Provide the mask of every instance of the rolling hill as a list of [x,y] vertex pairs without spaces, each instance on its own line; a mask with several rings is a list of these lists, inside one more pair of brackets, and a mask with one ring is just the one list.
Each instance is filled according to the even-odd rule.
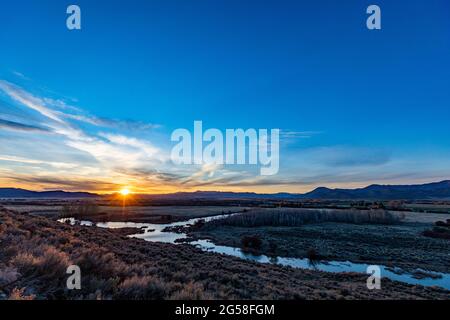
[[60,190],[50,191],[42,191],[42,192],[26,190],[27,189],[9,188],[0,188],[0,198],[46,198],[50,199],[71,198],[89,198],[98,197],[99,195],[91,193],[85,192],[68,192]]

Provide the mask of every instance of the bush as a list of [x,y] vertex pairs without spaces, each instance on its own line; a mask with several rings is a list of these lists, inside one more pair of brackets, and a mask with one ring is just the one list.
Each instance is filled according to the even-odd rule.
[[24,294],[25,288],[17,289],[19,288],[14,288],[10,294],[8,300],[33,300],[35,299],[35,295],[28,295]]
[[449,220],[448,218],[446,222],[442,221],[439,221],[435,222],[435,225],[439,227],[445,227],[450,228],[450,219]]
[[443,239],[450,239],[450,228],[446,227],[441,227],[437,226],[430,230],[425,230],[422,234],[427,237]]
[[0,286],[6,285],[14,282],[19,278],[20,274],[18,273],[16,268],[7,267],[3,269],[0,269]]
[[259,250],[261,248],[262,244],[262,240],[257,236],[244,236],[243,238],[242,236],[241,243],[243,248],[247,248]]
[[75,264],[80,266],[85,274],[96,275],[94,276],[106,279],[119,275],[120,276],[128,275],[129,269],[125,263],[118,259],[116,257],[113,253],[102,250],[96,248],[92,248],[88,251],[83,250],[78,258],[74,262]]
[[166,295],[167,290],[165,284],[160,280],[156,278],[149,276],[135,276],[125,279],[119,286],[119,291],[117,297],[120,298],[140,300],[159,299],[163,299]]
[[306,255],[309,260],[313,262],[316,261],[320,260],[320,256],[316,251],[316,250],[312,248],[307,251]]
[[171,297],[172,300],[211,300],[213,297],[207,293],[205,293],[205,290],[202,284],[198,283],[190,282],[188,284],[184,285],[182,289],[174,293]]
[[445,239],[450,239],[450,219],[448,219],[444,222],[445,221],[439,221],[435,222],[435,226],[430,230],[426,230],[421,234],[427,237]]
[[71,264],[66,253],[62,252],[51,246],[43,246],[35,248],[32,252],[24,252],[20,253],[12,259],[12,264],[24,275],[33,275],[47,279],[52,279],[64,277],[67,267]]

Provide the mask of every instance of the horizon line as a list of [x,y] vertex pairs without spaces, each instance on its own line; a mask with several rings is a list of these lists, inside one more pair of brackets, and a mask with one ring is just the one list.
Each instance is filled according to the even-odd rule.
[[[349,188],[332,188],[324,186],[320,186],[303,193],[284,192],[268,193],[261,193],[253,191],[234,191],[212,190],[179,191],[163,193],[156,193],[134,192],[130,191],[130,194],[137,195],[168,195],[180,193],[196,193],[201,192],[205,193],[209,192],[222,193],[249,193],[259,195],[275,195],[280,194],[303,195],[308,193],[321,188],[326,188],[332,190],[354,190],[363,189],[368,187],[377,185],[380,186],[417,186],[431,184],[436,184],[446,182],[450,182],[450,179],[443,179],[443,180],[427,182],[423,183],[407,184],[368,184],[363,187]],[[103,196],[120,194],[120,190],[102,193],[103,192],[85,191],[80,190],[74,191],[69,191],[59,188],[60,189],[42,190],[40,191],[36,190],[13,187],[0,187],[0,190],[5,189],[11,189],[22,190],[41,193],[46,192],[54,192],[77,193],[87,193],[95,195]]]

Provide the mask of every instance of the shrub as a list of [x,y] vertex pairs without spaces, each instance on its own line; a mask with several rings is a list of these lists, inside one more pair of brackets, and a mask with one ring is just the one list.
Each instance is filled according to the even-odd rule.
[[165,285],[160,279],[149,276],[135,276],[125,279],[119,286],[119,291],[117,295],[118,298],[122,298],[139,300],[158,299],[163,299],[166,295],[167,290]]
[[7,284],[14,282],[18,279],[19,275],[16,268],[7,267],[3,269],[0,269],[0,285],[4,285]]
[[316,261],[320,260],[320,256],[316,251],[316,250],[312,248],[307,251],[306,255],[309,260],[313,262]]
[[174,293],[171,297],[172,300],[210,300],[213,298],[210,294],[206,293],[204,288],[202,284],[198,283],[190,282],[189,283],[183,286],[182,289]]
[[92,248],[88,251],[83,250],[80,255],[76,260],[75,258],[75,264],[80,266],[85,274],[89,274],[106,279],[118,275],[125,275],[128,273],[128,269],[127,265],[120,260],[116,258],[115,254],[108,252],[96,248]]
[[14,288],[10,294],[8,300],[34,300],[35,296],[36,295],[26,295],[24,294],[25,288],[17,289],[19,288]]
[[12,259],[12,263],[23,275],[27,276],[31,275],[45,279],[59,279],[65,275],[66,269],[71,263],[70,262],[67,254],[58,250],[54,247],[50,246],[40,246],[29,252],[21,252]]
[[205,225],[205,221],[204,219],[200,219],[196,221],[192,226],[192,227],[197,229],[203,227]]
[[450,228],[446,227],[435,226],[432,230],[426,230],[421,234],[427,237],[443,239],[450,239]]
[[439,221],[435,222],[435,225],[439,227],[445,227],[450,228],[450,219],[449,220],[448,218],[446,222],[442,221]]
[[242,247],[245,248],[255,249],[257,250],[261,248],[262,244],[262,240],[257,236],[243,236],[241,240]]

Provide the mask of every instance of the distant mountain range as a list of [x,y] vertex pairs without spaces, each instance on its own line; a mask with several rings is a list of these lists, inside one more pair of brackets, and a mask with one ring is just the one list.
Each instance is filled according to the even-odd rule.
[[438,182],[418,185],[378,185],[374,184],[364,188],[352,189],[331,189],[323,187],[318,188],[308,193],[302,195],[303,198],[316,199],[377,199],[381,200],[402,199],[408,200],[411,199],[437,199],[450,198],[450,180]]
[[14,188],[0,188],[0,198],[42,198],[53,199],[76,198],[90,198],[99,197],[99,195],[97,194],[85,192],[67,192],[60,190],[39,192],[22,189]]
[[[324,187],[320,187],[310,192],[303,194],[280,193],[274,194],[260,194],[249,192],[244,193],[207,191],[186,192],[182,192],[160,195],[140,195],[140,197],[147,198],[170,200],[170,199],[179,200],[199,200],[242,199],[283,199],[300,200],[304,199],[343,200],[388,200],[399,199],[410,200],[419,199],[423,200],[428,199],[450,199],[450,180],[438,182],[418,185],[371,185],[364,188],[352,189],[332,189]],[[87,198],[104,197],[97,194],[85,192],[48,191],[40,192],[11,188],[0,188],[0,198],[45,198],[52,199],[75,198]]]

